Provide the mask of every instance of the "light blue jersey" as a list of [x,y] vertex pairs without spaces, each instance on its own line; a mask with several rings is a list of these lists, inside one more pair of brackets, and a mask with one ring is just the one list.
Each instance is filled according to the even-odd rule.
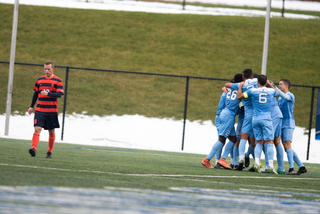
[[263,88],[256,88],[250,89],[246,92],[243,93],[246,99],[247,98],[251,97],[252,102],[253,106],[253,119],[264,119],[271,120],[271,112],[272,102],[274,98],[274,97],[278,96],[278,92],[275,90],[271,88],[261,87]]
[[286,100],[281,97],[278,99],[278,103],[281,111],[283,115],[282,126],[282,128],[295,128],[295,122],[293,114],[294,108],[295,99],[294,95],[290,92],[286,93],[290,98],[289,100]]
[[227,94],[223,92],[220,97],[220,99],[217,110],[215,121],[215,125],[217,129],[219,128],[220,124],[220,117],[221,111],[225,108],[226,104],[225,105],[226,101],[226,96]]
[[232,89],[229,88],[226,97],[226,106],[224,110],[228,110],[230,114],[235,116],[238,112],[240,100],[237,99],[237,94],[238,90]]
[[272,121],[274,136],[274,137],[278,137],[281,136],[282,120],[283,116],[278,104],[276,97],[273,98],[271,113]]
[[260,88],[256,88],[250,89],[247,92],[243,93],[245,98],[251,97],[252,102],[253,106],[253,117],[252,124],[255,137],[257,141],[264,139],[265,140],[273,140],[274,137],[273,130],[271,112],[272,107],[272,103],[275,96],[278,96],[278,92],[273,89],[264,87]]
[[236,136],[234,127],[235,119],[236,114],[238,113],[240,100],[237,99],[237,90],[228,89],[228,92],[226,96],[226,105],[224,109],[222,111],[220,115],[220,124],[218,130],[219,136],[223,136],[227,138],[230,136]]
[[[242,87],[242,91],[243,93],[252,88],[258,88],[257,79],[258,78],[254,78],[252,79],[248,79],[246,80],[244,85]],[[242,100],[243,104],[245,108],[245,109],[249,107],[253,107],[252,106],[251,98],[247,98],[247,99]],[[240,85],[240,83],[235,83],[231,84],[232,89],[238,90]]]
[[[243,99],[242,102],[245,108],[245,115],[242,126],[241,131],[242,132],[247,134],[251,134],[252,132],[252,125],[253,109],[252,102],[250,97],[246,98],[248,99]],[[258,78],[253,78],[255,79],[247,79],[242,87],[242,91],[243,93],[252,88],[258,88],[257,79]],[[233,83],[235,84],[231,84],[232,89],[238,90],[240,85],[240,83]]]

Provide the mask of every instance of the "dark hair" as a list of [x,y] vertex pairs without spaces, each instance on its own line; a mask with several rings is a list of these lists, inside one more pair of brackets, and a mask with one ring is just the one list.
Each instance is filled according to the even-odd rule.
[[244,79],[250,79],[252,77],[253,73],[251,69],[244,69],[242,72]]
[[258,78],[259,76],[259,74],[255,73],[253,75],[254,78]]
[[258,81],[261,86],[265,86],[267,83],[267,76],[265,75],[259,75],[258,80]]
[[239,73],[235,75],[234,78],[235,83],[238,83],[242,81],[243,79],[242,80],[242,75],[243,74]]
[[230,83],[235,83],[235,81],[236,80],[232,79],[231,78]]
[[281,79],[280,82],[281,80],[284,84],[288,85],[288,90],[290,88],[291,84],[290,80],[286,79]]

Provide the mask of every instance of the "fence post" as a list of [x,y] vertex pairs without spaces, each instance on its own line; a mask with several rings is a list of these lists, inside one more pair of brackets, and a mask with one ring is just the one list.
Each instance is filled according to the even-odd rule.
[[189,76],[187,76],[186,79],[186,88],[185,99],[184,114],[183,130],[182,141],[182,151],[184,147],[184,141],[185,131],[185,127],[187,114],[187,110],[188,96],[189,80]]
[[62,129],[61,134],[61,140],[63,140],[64,132],[65,115],[66,109],[67,95],[68,83],[69,67],[68,65],[66,68],[65,84],[64,97],[63,113]]
[[185,0],[183,0],[183,10],[185,10]]
[[311,102],[310,114],[309,125],[308,141],[307,152],[307,156],[306,160],[309,160],[309,156],[310,142],[311,133],[312,125],[313,110],[314,100],[314,94],[315,88],[313,85],[312,89]]

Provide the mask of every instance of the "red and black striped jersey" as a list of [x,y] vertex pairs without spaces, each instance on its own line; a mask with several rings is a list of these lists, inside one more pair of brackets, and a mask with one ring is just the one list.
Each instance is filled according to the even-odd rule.
[[46,75],[39,77],[35,84],[34,89],[38,94],[38,101],[36,106],[35,111],[37,111],[45,113],[49,113],[58,112],[58,97],[44,96],[41,95],[41,91],[54,92],[62,92],[64,95],[63,84],[60,78],[55,75],[51,78],[47,78]]

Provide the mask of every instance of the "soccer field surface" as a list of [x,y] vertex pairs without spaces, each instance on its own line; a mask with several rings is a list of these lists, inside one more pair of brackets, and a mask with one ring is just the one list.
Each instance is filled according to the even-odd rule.
[[[7,139],[0,138],[1,147],[0,152],[0,213],[45,213],[100,213],[108,211],[115,213],[160,213],[164,212],[177,213],[210,213],[214,212],[225,213],[268,213],[272,212],[281,213],[287,212],[294,213],[320,213],[320,164],[306,164],[308,172],[299,176],[278,175],[248,172],[248,168],[241,172],[237,171],[214,169],[208,169],[200,165],[204,155],[117,148],[64,144],[60,143],[55,145],[52,159],[46,159],[47,142],[40,142],[38,148],[36,157],[30,157],[28,150],[31,145],[30,141]],[[286,161],[284,166],[288,171],[288,165]]]

